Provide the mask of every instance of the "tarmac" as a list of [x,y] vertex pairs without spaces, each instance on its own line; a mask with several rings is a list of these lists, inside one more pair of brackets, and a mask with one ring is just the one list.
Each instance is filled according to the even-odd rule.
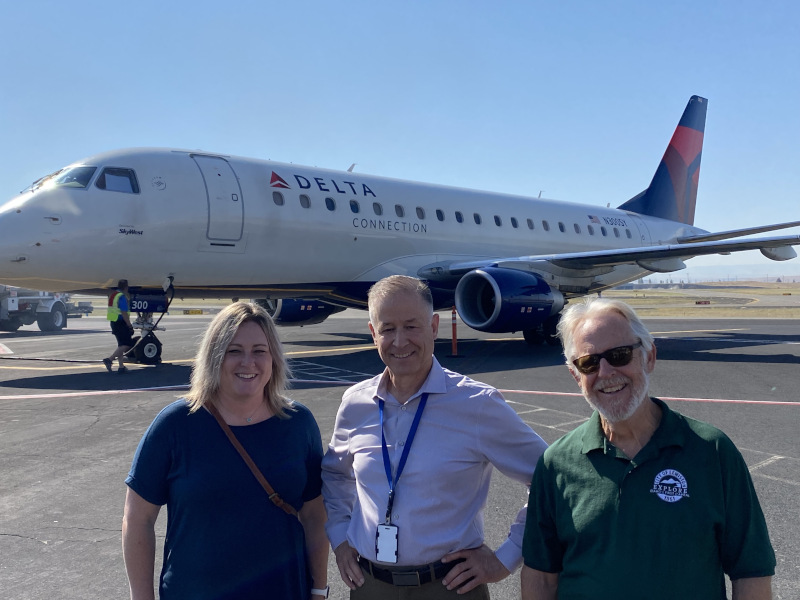
[[[62,332],[44,333],[31,326],[14,333],[0,333],[0,597],[21,600],[49,598],[104,600],[129,596],[120,542],[126,474],[140,437],[159,410],[179,396],[188,384],[193,355],[211,315],[171,314],[162,321],[163,362],[157,366],[129,364],[129,374],[108,373],[100,361],[112,351],[115,342],[102,315],[71,321]],[[732,438],[748,462],[767,520],[779,564],[772,584],[775,599],[800,599],[800,445],[797,428],[800,421],[800,329],[795,319],[645,319],[656,338],[658,359],[650,390],[675,409],[718,426]],[[527,345],[518,334],[483,334],[458,324],[458,344],[454,354],[449,314],[443,313],[435,353],[444,366],[498,387],[522,418],[549,443],[583,422],[592,413],[564,365],[559,348]],[[295,377],[291,396],[311,409],[320,426],[324,445],[330,440],[341,395],[346,386],[383,370],[368,333],[366,312],[346,311],[314,326],[280,329]],[[485,514],[486,541],[494,548],[505,538],[510,520],[526,499],[526,489],[495,472]],[[493,599],[519,598],[519,574],[491,586]],[[349,597],[331,555],[328,572],[333,598]],[[163,509],[157,525],[159,570],[166,513]],[[680,532],[676,532],[676,551],[692,552],[680,546]]]

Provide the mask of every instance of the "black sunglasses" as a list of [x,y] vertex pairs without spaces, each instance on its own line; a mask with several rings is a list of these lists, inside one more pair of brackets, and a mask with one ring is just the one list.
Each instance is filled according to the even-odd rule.
[[605,359],[612,367],[619,367],[627,365],[631,362],[633,355],[633,350],[642,346],[642,342],[640,341],[634,344],[613,348],[597,354],[590,354],[577,358],[572,361],[574,366],[583,374],[591,374],[598,371],[601,359]]

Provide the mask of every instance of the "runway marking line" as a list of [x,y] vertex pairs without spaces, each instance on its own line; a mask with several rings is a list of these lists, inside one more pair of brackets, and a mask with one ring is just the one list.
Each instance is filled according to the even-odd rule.
[[[757,400],[714,399],[708,398],[689,398],[658,396],[662,400],[687,402],[710,403],[756,404],[759,405],[791,405],[800,407],[800,402]],[[499,389],[500,393],[507,394],[536,395],[545,395],[573,397],[584,397],[581,393],[558,392],[527,390],[519,390]]]
[[[102,363],[97,364],[93,361],[81,361],[81,365],[69,366],[39,367],[11,366],[0,365],[0,370],[22,370],[45,371],[72,370],[84,369],[88,367],[95,367],[99,369],[106,369]],[[338,352],[345,352],[369,349],[374,347],[372,344],[367,346],[361,346],[323,350],[285,352],[285,356],[299,356],[311,354],[328,354]],[[194,362],[194,358],[182,359],[171,360],[162,364],[168,364],[189,363]],[[43,358],[33,358],[27,359],[23,357],[13,357],[13,361],[21,361],[25,360],[40,361],[46,362],[49,359]],[[4,353],[4,349],[9,350],[0,343],[0,355],[5,354],[14,354],[10,350]],[[137,366],[148,367],[157,365],[139,365],[136,363],[129,363]]]
[[657,332],[651,332],[651,335],[666,335],[670,334],[699,333],[716,333],[721,332],[744,331],[748,331],[750,328],[732,328],[730,329],[717,329],[695,330],[684,330]]
[[787,457],[782,456],[776,455],[768,458],[764,460],[749,467],[751,472],[755,470],[774,463]]
[[[109,394],[108,395],[188,389],[188,384],[172,386],[164,386],[148,388],[138,388],[127,390],[117,390],[72,392],[45,394],[0,396],[0,400],[11,399],[23,399],[67,397]],[[788,405],[800,407],[800,402],[757,400],[746,400],[699,398],[687,398],[660,396],[660,400],[705,403],[724,403],[783,406]],[[582,393],[526,390],[497,389],[504,394],[537,395],[571,397],[583,397]],[[346,380],[325,380],[293,379],[292,383],[330,385],[334,384],[345,385],[352,385],[357,382]],[[522,405],[523,403],[510,400],[508,403]]]
[[800,482],[786,479],[760,473],[755,473],[754,476],[760,477],[772,480],[778,482],[796,486],[800,486]]

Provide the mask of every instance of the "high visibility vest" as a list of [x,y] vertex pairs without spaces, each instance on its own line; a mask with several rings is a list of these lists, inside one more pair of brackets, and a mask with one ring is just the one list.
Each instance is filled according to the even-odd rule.
[[117,321],[121,316],[121,312],[119,308],[119,299],[124,295],[121,291],[117,291],[109,295],[108,299],[107,320],[113,322]]

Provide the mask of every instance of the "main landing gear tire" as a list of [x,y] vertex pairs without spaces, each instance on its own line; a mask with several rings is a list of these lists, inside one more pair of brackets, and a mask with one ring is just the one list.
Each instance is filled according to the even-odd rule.
[[551,346],[560,346],[561,344],[560,338],[557,337],[557,328],[560,318],[560,313],[551,316],[546,319],[543,324],[542,327],[545,342]]
[[539,329],[528,329],[523,331],[523,336],[527,344],[534,346],[537,345],[541,345],[544,341],[544,337],[542,333]]
[[140,341],[139,337],[134,337],[134,342],[133,355],[137,362],[141,364],[149,364],[153,365],[161,363],[162,344],[151,331]]
[[37,314],[37,323],[40,330],[45,332],[62,330],[67,324],[67,315],[66,310],[63,305],[57,303],[53,305],[49,313],[43,313]]

